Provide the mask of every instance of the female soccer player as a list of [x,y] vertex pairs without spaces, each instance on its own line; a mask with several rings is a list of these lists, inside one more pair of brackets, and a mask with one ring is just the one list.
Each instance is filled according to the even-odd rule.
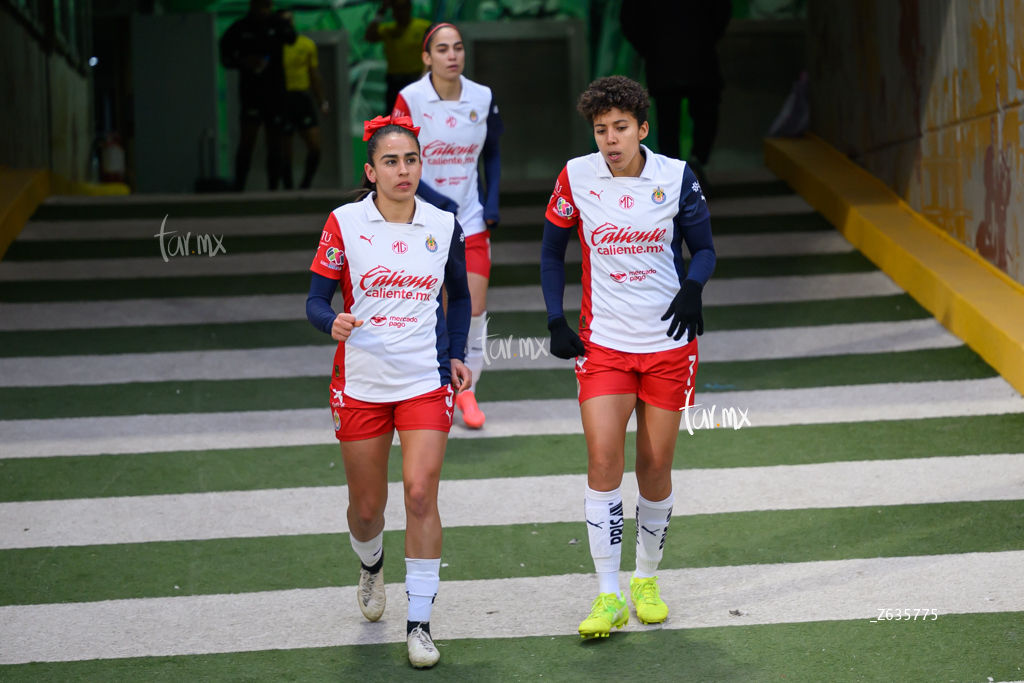
[[[456,217],[414,197],[421,172],[418,130],[408,118],[377,118],[365,124],[368,160],[364,170],[372,189],[362,200],[336,208],[327,220],[312,267],[312,282],[306,314],[313,325],[338,340],[330,389],[330,403],[349,488],[348,520],[351,544],[360,559],[359,606],[367,620],[378,621],[385,608],[382,541],[388,488],[388,458],[394,430],[398,430],[402,451],[406,517],[406,589],[408,596],[407,643],[410,662],[417,668],[433,666],[440,658],[429,631],[432,603],[438,589],[442,533],[437,504],[438,483],[453,413],[453,394],[471,386],[472,375],[463,363],[471,308],[464,259],[464,237]],[[344,311],[336,314],[329,304],[340,283]],[[448,294],[447,316],[442,307],[442,283]]]
[[[584,498],[590,546],[599,581],[599,595],[578,630],[583,637],[606,637],[612,628],[628,624],[629,611],[618,584],[624,514],[620,491],[624,467],[624,441],[629,418],[635,410],[637,421],[636,473],[640,494],[637,505],[636,570],[630,583],[630,595],[641,623],[661,623],[669,612],[660,597],[656,573],[662,554],[673,503],[671,476],[672,461],[683,407],[692,404],[698,353],[696,336],[703,333],[701,290],[714,269],[715,257],[708,212],[698,181],[686,163],[655,154],[639,143],[648,135],[648,95],[638,83],[619,75],[595,80],[579,99],[578,111],[591,123],[599,152],[570,160],[559,176],[547,208],[542,251],[542,283],[548,315],[552,354],[562,358],[575,358],[582,418],[588,452],[588,484]],[[573,228],[578,228],[584,256],[580,335],[570,328],[563,313],[564,255]],[[684,267],[682,246],[684,240],[692,257],[688,273]]]
[[[483,347],[486,336],[486,298],[491,264],[489,227],[497,225],[500,174],[499,137],[504,129],[490,89],[464,77],[465,55],[462,39],[457,29],[450,24],[438,24],[424,38],[423,60],[429,70],[420,80],[404,88],[397,98],[393,115],[410,116],[421,129],[420,139],[423,146],[423,184],[454,200],[458,205],[457,217],[466,234],[466,261],[472,301],[472,316],[466,362],[472,371],[474,388],[478,385],[484,362]],[[480,429],[486,420],[477,404],[474,391],[470,389],[459,394],[455,400],[467,427]],[[482,154],[487,191],[482,188],[478,178],[477,165]]]

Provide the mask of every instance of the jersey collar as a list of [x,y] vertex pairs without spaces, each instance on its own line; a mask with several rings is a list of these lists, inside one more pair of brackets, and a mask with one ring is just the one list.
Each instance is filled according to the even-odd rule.
[[[361,201],[365,208],[366,218],[369,222],[386,222],[386,221],[373,201],[374,192],[370,192]],[[416,225],[425,226],[424,213],[422,206],[422,200],[418,197],[414,195],[415,208],[414,215],[411,224],[405,225]],[[400,225],[390,223],[388,225]]]
[[[644,155],[645,163],[639,178],[644,179],[651,180],[655,178],[656,172],[654,155],[646,146],[640,143],[640,152]],[[608,166],[602,154],[597,151],[597,164],[596,175],[601,178],[614,178],[611,170]]]
[[[426,94],[426,100],[429,102],[434,102],[443,101],[437,92],[432,83],[431,74],[428,70],[421,80],[422,80]],[[468,103],[470,100],[468,94],[468,90],[467,86],[468,80],[465,76],[460,74],[460,79],[461,89],[459,103]]]

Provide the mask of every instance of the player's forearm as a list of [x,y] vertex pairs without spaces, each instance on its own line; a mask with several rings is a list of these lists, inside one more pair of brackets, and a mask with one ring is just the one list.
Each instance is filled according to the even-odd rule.
[[461,226],[456,222],[445,271],[445,286],[448,297],[448,304],[445,319],[449,337],[449,358],[465,361],[469,330],[472,314],[472,305],[465,262],[465,244]]
[[317,329],[330,335],[332,331],[332,326],[337,314],[331,306],[333,295],[338,286],[338,282],[313,272],[310,290],[306,304],[307,319]]
[[318,105],[322,104],[325,100],[322,85],[322,81],[317,67],[310,67],[309,72],[311,89],[316,99]]
[[710,217],[706,217],[701,221],[693,225],[685,226],[683,234],[688,249],[692,256],[686,278],[697,281],[700,285],[705,285],[713,273],[717,259],[711,232]]
[[565,283],[565,255],[572,230],[558,226],[545,219],[543,238],[541,249],[541,283],[549,322],[559,317],[564,317],[563,303]]
[[485,220],[498,222],[500,217],[499,208],[499,203],[501,168],[500,150],[497,136],[488,136],[482,151],[483,157],[483,168],[486,187],[486,200],[484,204],[484,216]]

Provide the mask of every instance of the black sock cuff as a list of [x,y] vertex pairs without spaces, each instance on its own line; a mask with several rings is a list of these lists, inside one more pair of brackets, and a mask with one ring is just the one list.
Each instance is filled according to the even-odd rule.
[[425,633],[430,634],[430,628],[429,621],[420,622],[418,621],[407,621],[407,636],[419,625]]
[[360,561],[361,568],[367,571],[372,574],[375,574],[380,572],[383,566],[384,558],[384,554],[382,550],[380,557],[376,563],[372,566],[368,566],[364,564]]

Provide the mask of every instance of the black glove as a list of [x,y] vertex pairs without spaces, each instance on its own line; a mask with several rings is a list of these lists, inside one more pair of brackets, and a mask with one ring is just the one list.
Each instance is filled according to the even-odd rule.
[[561,316],[549,322],[547,326],[551,335],[550,351],[556,358],[569,359],[579,356],[585,355],[585,347],[577,333],[570,328],[564,316]]
[[696,335],[703,334],[704,329],[701,296],[703,285],[693,280],[686,279],[661,319],[663,321],[673,318],[666,335],[679,341],[686,330],[689,330],[687,342],[691,342]]

